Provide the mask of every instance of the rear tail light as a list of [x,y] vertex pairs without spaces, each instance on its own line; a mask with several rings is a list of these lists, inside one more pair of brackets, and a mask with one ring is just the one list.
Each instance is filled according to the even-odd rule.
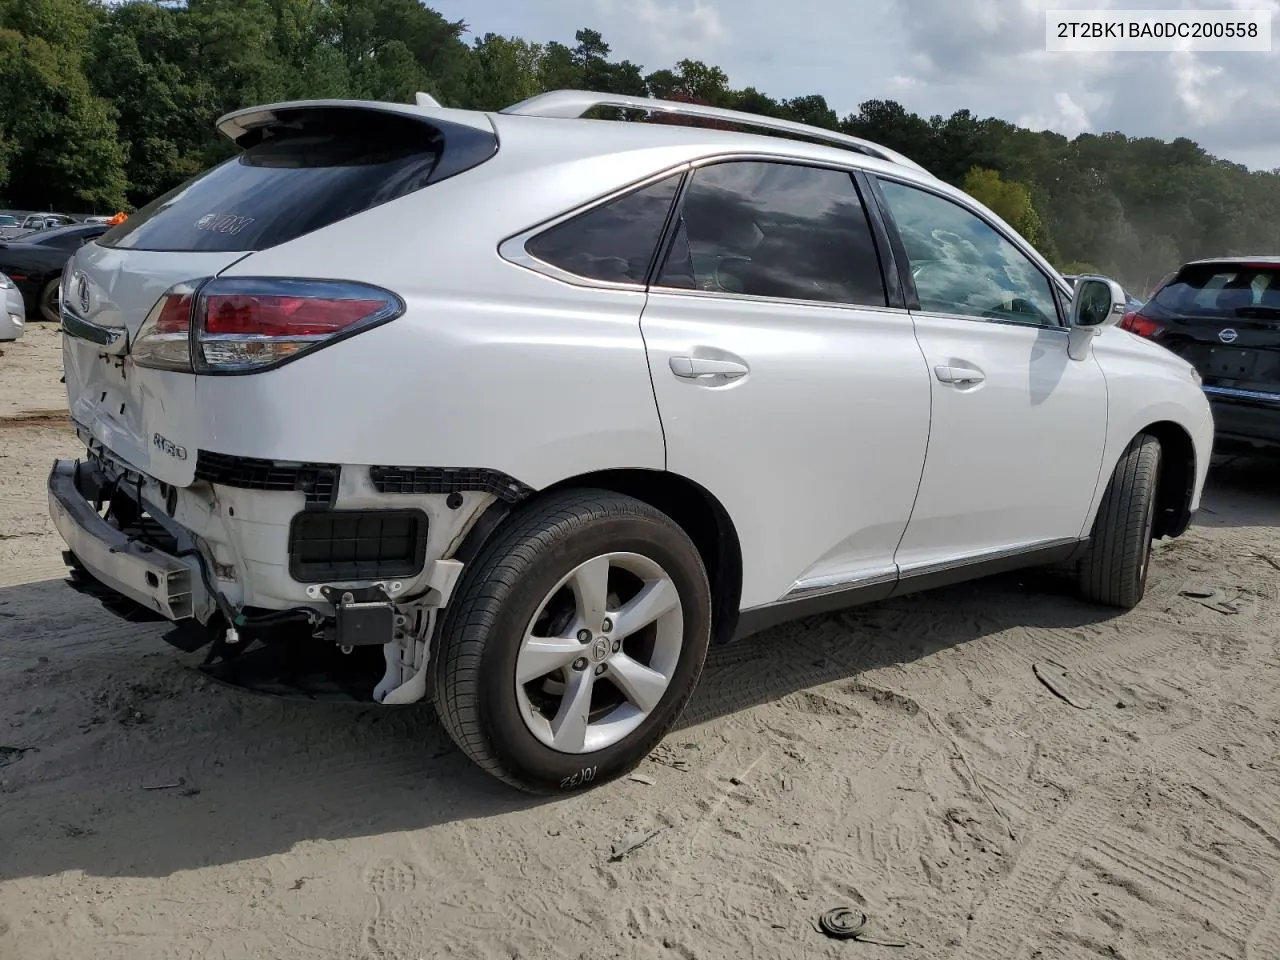
[[176,285],[164,294],[148,314],[130,351],[133,360],[138,366],[191,372],[191,316],[194,294],[201,281],[193,281]]
[[1141,315],[1140,311],[1132,310],[1124,315],[1119,325],[1123,328],[1145,338],[1152,338],[1163,329],[1162,325]]
[[180,284],[168,290],[148,315],[130,352],[140,366],[208,373],[243,373],[266,369],[399,316],[403,309],[402,301],[385,290],[352,282],[247,278],[226,278]]

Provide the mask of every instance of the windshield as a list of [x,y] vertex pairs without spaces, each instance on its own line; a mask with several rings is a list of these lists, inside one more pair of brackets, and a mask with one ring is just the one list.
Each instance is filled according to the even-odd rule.
[[1185,315],[1208,316],[1247,316],[1251,314],[1280,312],[1280,264],[1214,264],[1190,264],[1153,296],[1152,302],[1165,310]]
[[0,215],[0,227],[5,226],[13,226],[17,225],[17,220],[15,217],[7,215]]

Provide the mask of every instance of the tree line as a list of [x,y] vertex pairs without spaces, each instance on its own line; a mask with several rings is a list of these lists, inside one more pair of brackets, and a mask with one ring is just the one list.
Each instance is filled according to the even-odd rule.
[[1099,270],[1142,292],[1185,259],[1212,255],[1280,253],[1280,171],[1258,172],[1210,155],[1191,139],[1130,138],[1120,133],[1085,134],[1072,139],[959,110],[950,116],[919,116],[893,100],[866,100],[855,113],[840,117],[821,94],[779,99],[751,87],[735,88],[721,68],[692,59],[653,71],[614,56],[600,32],[579,29],[572,44],[487,34],[472,38],[465,23],[452,21],[416,0],[134,0],[110,5],[96,0],[0,0],[0,207],[84,213],[133,209],[234,152],[212,126],[219,115],[246,105],[293,99],[350,98],[411,102],[416,91],[428,92],[450,107],[497,109],[548,89],[577,88],[679,99],[790,119],[870,139],[900,151],[992,207],[1066,272]]

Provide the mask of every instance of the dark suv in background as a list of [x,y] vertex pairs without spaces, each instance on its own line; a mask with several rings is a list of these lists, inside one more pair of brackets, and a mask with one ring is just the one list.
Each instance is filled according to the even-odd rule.
[[1170,276],[1145,305],[1124,315],[1121,327],[1158,342],[1192,363],[1203,379],[1203,388],[1211,401],[1218,440],[1257,446],[1280,446],[1280,257],[1211,258],[1189,262]]

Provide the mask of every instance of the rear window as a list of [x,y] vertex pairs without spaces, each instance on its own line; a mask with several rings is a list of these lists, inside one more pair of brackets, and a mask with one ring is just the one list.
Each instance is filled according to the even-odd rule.
[[1221,264],[1187,265],[1151,299],[1153,303],[1164,310],[1183,314],[1233,316],[1258,311],[1266,313],[1280,312],[1280,264]]
[[272,247],[405,195],[483,162],[497,151],[497,138],[468,127],[367,110],[329,108],[281,112],[270,127],[251,130],[240,139],[243,152],[158,198],[105,234],[99,242],[102,246],[155,251],[255,251]]

